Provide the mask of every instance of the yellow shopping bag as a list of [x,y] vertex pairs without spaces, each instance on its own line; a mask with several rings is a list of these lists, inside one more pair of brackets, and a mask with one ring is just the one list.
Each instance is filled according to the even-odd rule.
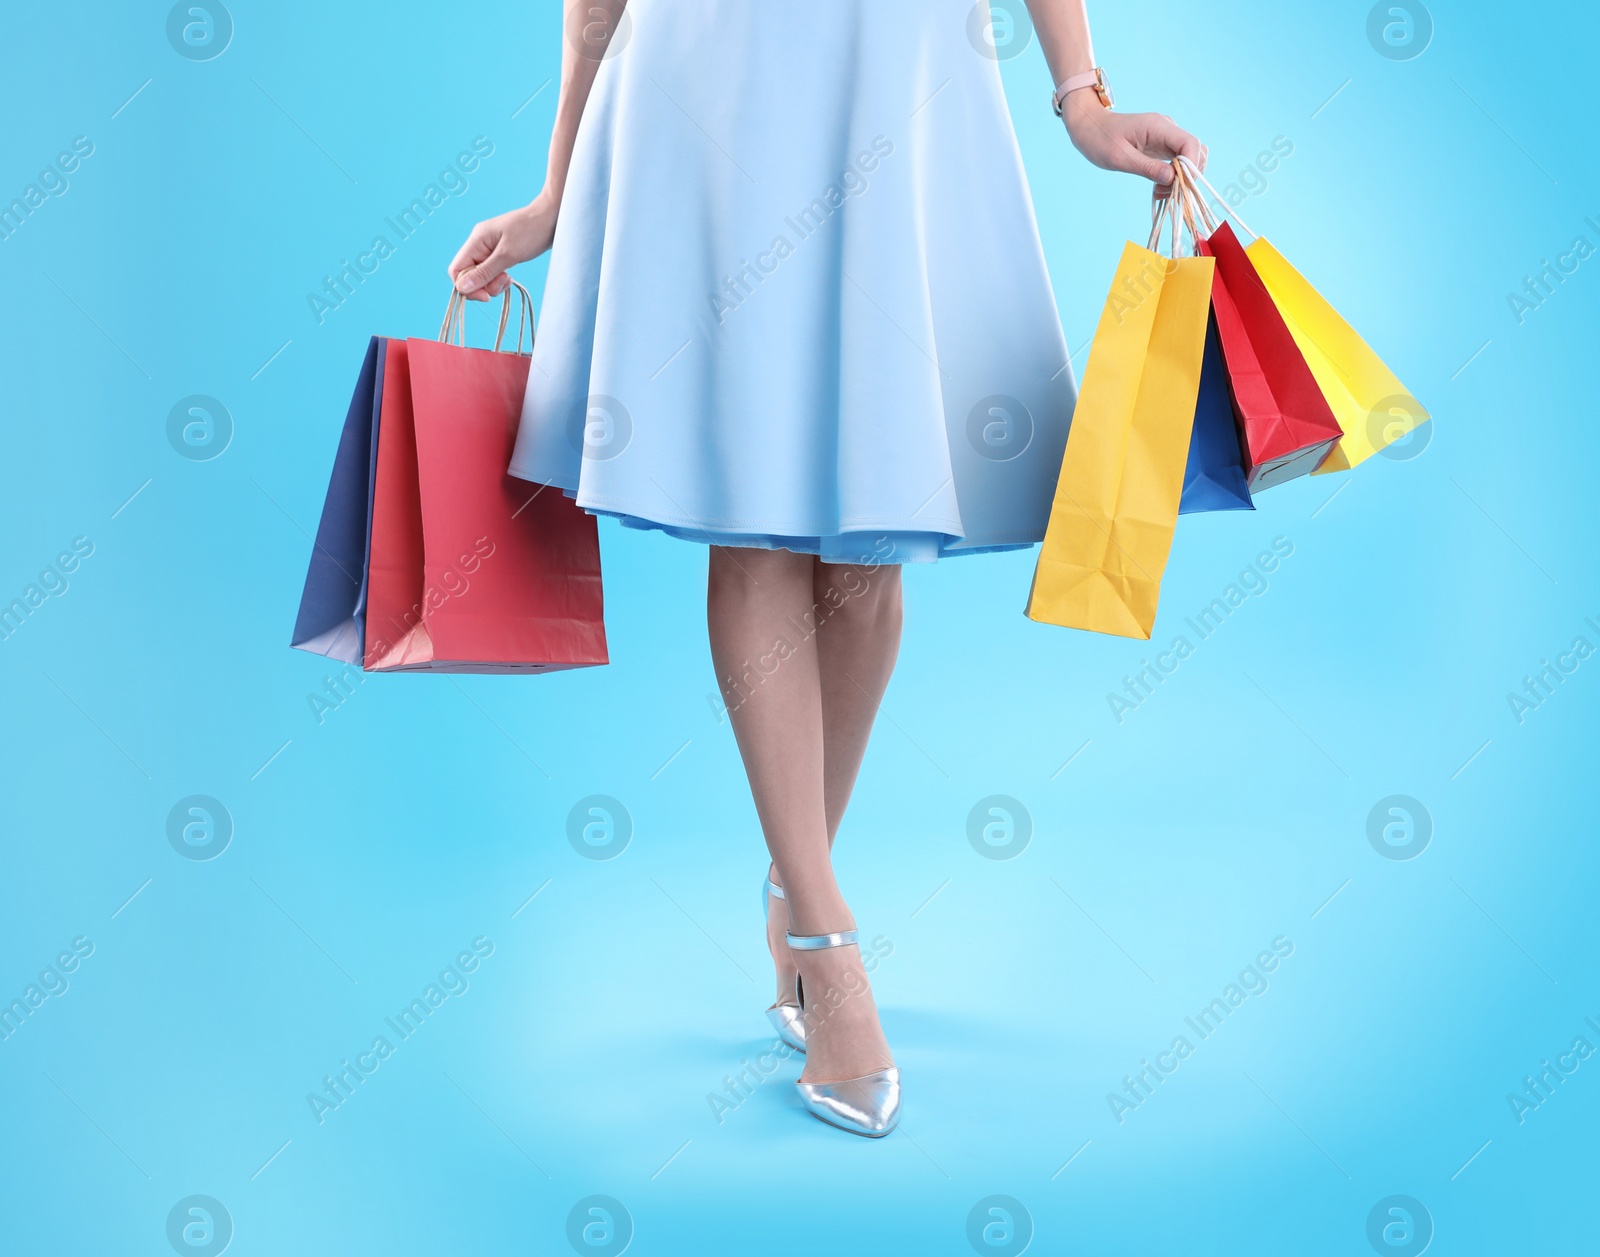
[[1127,243],[1096,332],[1071,427],[1053,505],[1026,610],[1027,617],[1040,622],[1147,640],[1152,632],[1162,578],[1176,524],[1197,401],[1215,262],[1209,258],[1178,258],[1176,221],[1171,259],[1152,251],[1162,223],[1158,213],[1149,248]]
[[1257,237],[1246,250],[1345,433],[1313,475],[1349,469],[1430,419],[1429,413],[1407,391],[1396,376],[1328,302],[1266,239]]
[[[1245,251],[1288,328],[1344,434],[1312,474],[1348,470],[1429,420],[1430,416],[1358,334],[1319,293],[1265,238],[1260,237],[1230,209],[1222,210],[1254,239]],[[1221,207],[1228,204],[1189,160],[1180,157],[1177,185],[1189,189],[1193,205],[1204,224],[1215,228],[1215,221],[1198,188],[1204,187]]]

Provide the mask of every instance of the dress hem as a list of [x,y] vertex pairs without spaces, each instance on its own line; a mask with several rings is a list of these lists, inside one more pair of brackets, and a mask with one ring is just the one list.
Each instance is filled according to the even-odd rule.
[[[654,531],[684,541],[735,549],[785,550],[818,557],[825,562],[869,566],[929,563],[962,555],[1006,552],[1033,548],[1040,539],[998,541],[979,545],[965,545],[945,534],[902,530],[853,530],[839,534],[799,535],[720,532],[686,527],[580,504],[588,513],[616,520],[624,527],[640,531]],[[881,547],[888,542],[887,553]]]
[[775,527],[769,521],[683,518],[655,518],[638,515],[624,503],[588,493],[555,480],[542,479],[515,465],[507,470],[512,477],[557,488],[588,513],[618,519],[627,527],[665,532],[684,539],[710,544],[792,549],[802,553],[821,553],[822,542],[847,537],[869,538],[886,536],[921,539],[937,546],[937,555],[1021,548],[1037,544],[1042,537],[1012,537],[963,548],[966,535],[959,521],[937,520],[915,525],[886,520],[844,520],[825,529],[793,524]]

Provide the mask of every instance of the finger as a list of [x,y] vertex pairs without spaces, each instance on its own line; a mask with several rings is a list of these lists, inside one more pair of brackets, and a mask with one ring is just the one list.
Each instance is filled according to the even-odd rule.
[[454,279],[467,269],[482,262],[491,256],[496,243],[484,226],[481,224],[474,229],[447,268],[447,273]]
[[469,296],[503,274],[508,262],[504,253],[497,247],[487,258],[467,267],[454,277],[458,291]]
[[1140,117],[1143,124],[1142,132],[1133,139],[1145,153],[1160,159],[1169,160],[1180,154],[1196,161],[1198,157],[1199,140],[1163,116],[1151,114]]
[[467,300],[487,303],[500,296],[509,285],[509,276],[500,276],[469,294],[463,294]]
[[1174,179],[1172,165],[1168,162],[1157,159],[1135,149],[1129,149],[1130,168],[1131,172],[1143,175],[1157,185],[1158,189],[1170,187]]
[[1199,168],[1203,159],[1203,146],[1197,137],[1168,121],[1165,125],[1160,128],[1154,137],[1170,154],[1185,158]]
[[1200,159],[1198,163],[1198,167],[1202,174],[1206,171],[1209,155],[1208,147],[1203,144],[1200,147]]

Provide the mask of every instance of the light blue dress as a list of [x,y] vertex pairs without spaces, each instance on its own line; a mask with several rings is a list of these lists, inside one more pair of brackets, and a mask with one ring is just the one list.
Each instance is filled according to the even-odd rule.
[[840,562],[903,562],[1026,546],[1042,540],[1077,392],[1000,77],[971,0],[631,0],[585,109],[564,192],[511,474],[564,489],[586,510],[690,540],[722,545],[788,549]]

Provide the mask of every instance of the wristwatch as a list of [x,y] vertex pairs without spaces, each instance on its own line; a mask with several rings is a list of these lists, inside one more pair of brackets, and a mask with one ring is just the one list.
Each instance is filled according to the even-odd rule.
[[1063,103],[1067,95],[1073,91],[1085,88],[1092,88],[1101,105],[1108,109],[1114,107],[1114,98],[1106,79],[1103,69],[1098,67],[1090,71],[1068,77],[1057,86],[1052,97],[1053,110],[1058,117],[1063,115]]

